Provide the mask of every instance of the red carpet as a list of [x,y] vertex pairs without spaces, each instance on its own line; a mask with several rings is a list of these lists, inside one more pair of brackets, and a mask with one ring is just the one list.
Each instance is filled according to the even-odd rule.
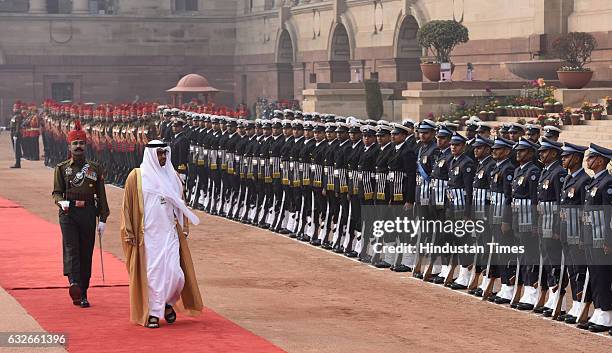
[[105,283],[101,280],[99,249],[95,249],[94,267],[90,295],[93,305],[88,310],[73,306],[69,300],[66,288],[66,279],[62,275],[61,233],[58,225],[47,222],[8,200],[0,198],[0,247],[3,251],[0,261],[0,285],[12,295],[44,329],[50,332],[68,334],[68,350],[72,352],[149,352],[153,351],[186,352],[284,352],[279,348],[208,309],[201,316],[193,318],[180,315],[176,323],[168,326],[162,319],[161,329],[151,330],[132,324],[128,319],[129,306],[128,301],[127,275],[124,264],[110,253],[104,253]]

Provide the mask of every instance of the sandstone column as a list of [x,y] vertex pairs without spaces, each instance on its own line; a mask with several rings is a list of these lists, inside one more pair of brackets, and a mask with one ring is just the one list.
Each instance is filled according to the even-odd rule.
[[88,14],[89,12],[89,0],[73,0],[73,4],[72,11],[73,14]]
[[29,0],[29,13],[36,14],[47,13],[46,2],[46,0]]

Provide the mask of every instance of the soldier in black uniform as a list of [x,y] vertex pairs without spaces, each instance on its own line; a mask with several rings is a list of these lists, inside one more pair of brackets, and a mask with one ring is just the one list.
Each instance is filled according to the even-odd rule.
[[[585,152],[588,147],[571,144],[566,142],[563,147],[561,155],[562,165],[568,172],[562,187],[561,197],[560,226],[561,243],[563,247],[563,252],[572,293],[572,307],[568,313],[559,315],[557,320],[571,324],[575,324],[582,310],[581,296],[586,296],[584,302],[591,303],[590,291],[585,291],[586,265],[584,246],[584,237],[581,226],[582,214],[582,206],[586,197],[586,186],[590,181],[590,177],[582,167]],[[560,291],[563,298],[567,283],[564,281]]]
[[[494,140],[492,148],[492,156],[496,163],[489,176],[491,206],[489,215],[490,217],[491,241],[504,246],[513,246],[516,242],[512,227],[512,187],[516,166],[512,157],[514,141],[499,137]],[[489,254],[492,258],[485,279],[486,285],[482,286],[482,298],[498,304],[507,304],[511,302],[514,291],[514,282],[511,278],[515,275],[517,259],[515,254],[503,254]],[[501,280],[501,289],[496,295],[492,292],[495,280],[499,276]]]
[[11,120],[10,126],[11,140],[13,144],[14,153],[15,159],[15,164],[9,168],[21,168],[22,147],[23,133],[22,124],[23,126],[23,116],[21,110],[14,108],[15,114]]
[[[450,149],[450,143],[453,132],[447,125],[441,124],[438,128],[436,136],[437,138],[437,144],[440,152],[434,164],[431,175],[431,215],[432,219],[444,221],[446,217],[447,193],[449,174],[449,165],[453,156]],[[447,255],[431,254],[429,268],[423,277],[424,280],[440,284],[444,283],[445,279],[450,271],[449,259]],[[441,245],[448,240],[450,235],[445,233],[441,229],[437,229],[435,233],[435,239],[434,244]],[[434,264],[439,257],[442,269],[438,271],[439,266]]]
[[361,210],[359,196],[359,190],[358,171],[359,161],[364,149],[364,145],[362,137],[361,127],[363,126],[361,119],[351,123],[349,127],[349,137],[351,144],[347,157],[349,210],[350,215],[347,226],[348,230],[344,244],[345,257],[357,257],[358,255],[354,248],[355,239],[356,235],[361,233]]
[[[281,173],[281,189],[282,196],[279,209],[279,213],[276,218],[274,225],[273,230],[281,234],[289,234],[290,232],[286,227],[292,217],[294,210],[294,202],[291,184],[292,165],[291,162],[291,153],[294,143],[292,120],[286,119],[281,120],[283,135],[280,140],[282,141],[279,154]],[[289,117],[293,117],[293,112],[289,110],[285,112],[285,116]]]
[[[406,125],[402,124],[393,124],[392,136],[393,150],[388,162],[388,168],[389,172],[388,176],[390,195],[390,204],[395,205],[402,206],[408,217],[412,218],[414,215],[414,208],[416,185],[416,144],[408,138],[413,136],[411,127],[412,123],[408,122]],[[406,264],[402,263],[403,259],[403,254],[399,252],[396,256],[390,269],[396,272],[406,272],[411,271],[412,262]],[[398,243],[408,244],[412,242],[407,233],[400,233],[397,239]]]
[[589,154],[587,158],[587,166],[594,174],[587,186],[583,221],[584,241],[589,277],[589,286],[592,293],[594,311],[589,321],[579,323],[577,327],[594,332],[612,331],[612,240],[610,207],[612,203],[612,174],[606,169],[612,157],[612,150],[590,143]]
[[300,203],[304,205],[298,224],[298,228],[296,232],[296,239],[303,241],[310,241],[311,237],[306,234],[306,230],[314,227],[313,213],[314,205],[313,190],[311,176],[311,154],[316,145],[314,130],[314,126],[312,121],[304,121],[304,138],[303,145],[299,151],[298,160],[299,164],[298,168],[301,181],[299,191],[301,195]]
[[[304,136],[304,122],[300,119],[296,119],[291,122],[293,137],[293,142],[288,152],[289,156],[289,187],[290,191],[292,208],[290,218],[286,227],[287,233],[292,238],[296,238],[301,225],[300,222],[306,209],[306,205],[301,191],[302,181],[302,177],[304,168],[300,159],[300,155],[305,146],[304,142],[306,138]],[[299,117],[302,114],[295,114]]]
[[337,126],[336,130],[338,141],[336,148],[334,148],[333,164],[334,188],[333,192],[334,194],[335,204],[333,221],[335,226],[332,232],[332,246],[335,253],[344,253],[344,248],[342,244],[343,236],[346,232],[346,227],[348,223],[349,199],[348,161],[352,148],[352,144],[349,138],[349,125],[344,121],[338,118]]
[[488,222],[489,221],[488,212],[490,205],[491,194],[490,191],[490,175],[496,164],[491,155],[491,148],[495,142],[479,134],[476,138],[473,144],[474,148],[474,154],[476,159],[475,174],[473,181],[472,202],[470,215],[474,221],[482,221],[484,226],[484,231],[480,232],[474,232],[468,236],[472,237],[472,241],[485,248],[485,253],[481,254],[475,254],[472,262],[473,266],[470,276],[470,281],[467,286],[469,289],[467,293],[481,296],[487,285],[487,279],[483,280],[483,285],[480,287],[475,287],[482,272],[487,265],[488,261],[488,248],[487,244],[491,241],[491,228]]
[[171,154],[172,164],[184,183],[185,183],[187,175],[187,167],[189,160],[189,142],[183,130],[184,120],[179,118],[176,118],[172,125],[173,134],[170,142],[171,148]]
[[[562,251],[560,239],[560,224],[559,213],[562,187],[568,172],[562,167],[560,158],[562,143],[550,140],[544,137],[541,141],[539,151],[540,159],[544,165],[539,179],[538,190],[538,227],[542,265],[542,275],[538,278],[540,282],[539,291],[539,301],[534,309],[534,313],[543,313],[547,317],[552,316],[555,303],[555,291],[553,291],[559,284]],[[548,300],[543,304],[546,293],[545,288],[550,288],[548,292]]]
[[272,129],[272,136],[269,141],[268,150],[269,163],[271,172],[271,191],[269,195],[269,204],[268,208],[271,212],[271,216],[269,226],[273,231],[278,219],[282,219],[281,208],[283,192],[282,188],[281,167],[281,153],[284,142],[283,133],[283,127],[281,119],[277,118],[273,118],[271,123]]
[[[536,209],[538,202],[538,183],[541,171],[533,161],[535,152],[540,146],[525,138],[521,137],[515,147],[517,161],[519,165],[515,170],[513,182],[513,227],[515,236],[524,248],[524,253],[519,256],[520,264],[519,272],[516,276],[515,289],[516,294],[511,302],[512,306],[520,310],[533,310],[537,300],[537,289],[539,269],[539,243],[537,235],[537,216]],[[523,295],[518,299],[521,286],[523,287]]]
[[[436,161],[440,153],[435,136],[436,126],[435,122],[426,119],[421,121],[418,128],[419,136],[419,141],[417,145],[417,166],[415,200],[415,215],[421,219],[431,219],[432,215],[432,211],[431,207],[433,200],[431,196],[431,175]],[[422,278],[423,274],[420,268],[422,257],[419,251],[417,257],[413,270],[413,276],[417,278]],[[422,244],[431,241],[433,233],[422,230],[417,238],[417,243]]]
[[474,116],[466,121],[466,144],[464,153],[468,156],[474,161],[474,149],[473,144],[475,140],[477,134],[478,124],[481,120]]
[[326,199],[323,193],[323,172],[328,143],[325,139],[326,126],[322,123],[317,123],[314,127],[315,144],[308,159],[311,167],[310,174],[310,179],[312,183],[313,195],[313,200],[311,212],[311,218],[313,223],[310,228],[315,231],[310,234],[306,234],[303,238],[304,241],[310,238],[310,244],[316,246],[320,246],[321,242],[318,237],[317,231],[321,228],[321,217],[325,214]]
[[[363,136],[364,145],[364,149],[360,156],[358,163],[358,185],[360,204],[362,206],[374,205],[374,198],[376,183],[375,177],[376,169],[376,163],[380,149],[376,142],[376,126],[367,124],[361,127],[361,131]],[[359,242],[355,249],[358,253],[359,261],[371,263],[372,255],[371,241],[372,231],[370,228],[366,228],[361,235]]]
[[336,150],[339,144],[337,129],[338,125],[335,121],[335,117],[328,117],[328,121],[326,124],[326,150],[323,163],[323,178],[322,182],[323,186],[322,194],[324,198],[322,200],[322,224],[319,230],[318,238],[323,249],[332,250],[332,245],[330,239],[328,239],[332,223],[336,222],[339,207],[337,198],[334,190],[335,184],[334,166]]
[[[470,156],[466,154],[466,138],[455,131],[451,139],[451,152],[453,156],[449,163],[449,177],[447,195],[448,206],[447,213],[451,219],[463,220],[467,214],[468,216],[472,204],[473,196],[473,185],[475,173],[475,169],[474,161]],[[445,284],[449,286],[453,289],[467,289],[470,278],[469,266],[473,265],[473,255],[469,254],[459,254],[457,258],[453,257],[450,261],[451,269],[445,280]],[[468,244],[473,244],[472,238],[470,234],[464,234],[460,236],[456,235],[448,241],[459,245]],[[455,281],[451,283],[454,275],[453,271],[454,267],[457,262],[461,265],[459,275]]]
[[541,130],[540,126],[533,124],[527,124],[525,127],[525,134],[527,138],[531,141],[535,143],[538,143],[541,134]]
[[[84,153],[87,138],[85,132],[80,129],[80,124],[77,120],[75,128],[68,136],[68,140],[72,158],[58,164],[55,169],[53,196],[55,203],[59,208],[59,221],[62,232],[63,256],[63,272],[70,282],[69,293],[74,305],[79,305],[83,308],[89,307],[87,292],[91,275],[91,265],[95,239],[96,228],[101,236],[104,232],[106,220],[110,214],[106,198],[103,172],[99,166],[85,159]],[[96,227],[96,220],[100,221]]]

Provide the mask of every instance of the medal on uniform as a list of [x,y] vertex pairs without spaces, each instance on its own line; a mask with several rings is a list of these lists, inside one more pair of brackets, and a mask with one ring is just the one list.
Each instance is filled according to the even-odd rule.
[[[484,175],[484,170],[481,170],[478,174],[478,176],[477,174],[478,179],[482,179]],[[496,176],[496,181],[497,179],[497,174]]]
[[544,190],[548,190],[550,181],[547,179],[546,179],[543,184],[543,188]]
[[592,196],[590,197],[595,197],[596,194],[598,189],[597,187],[593,187],[595,188],[591,189],[590,195]]
[[522,185],[524,181],[524,176],[521,176],[518,180],[518,185]]
[[66,175],[71,175],[72,173],[72,169],[71,167],[67,167],[65,170]]
[[575,188],[571,188],[568,192],[567,194],[569,198],[573,198],[575,194]]
[[443,159],[438,162],[438,167],[440,167],[440,168],[444,166],[445,162],[445,160]]
[[460,171],[459,167],[455,167],[453,171],[454,175],[459,175],[459,171]]

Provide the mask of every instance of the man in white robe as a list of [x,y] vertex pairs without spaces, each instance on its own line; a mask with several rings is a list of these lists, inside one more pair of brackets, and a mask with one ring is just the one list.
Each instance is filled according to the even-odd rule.
[[[151,328],[159,328],[159,319],[163,316],[168,323],[175,322],[176,316],[173,307],[181,298],[185,284],[185,275],[180,263],[183,253],[181,237],[186,237],[188,232],[188,220],[197,225],[200,220],[186,206],[182,197],[183,193],[182,184],[171,163],[170,149],[165,143],[155,140],[146,145],[142,164],[129,175],[125,190],[122,223],[122,236],[128,249],[141,248],[144,242],[144,257],[146,261],[146,275],[148,315],[145,326]],[[130,261],[130,256],[142,259],[143,253],[134,255],[126,251],[128,271],[137,273],[139,266],[131,266],[135,261]],[[134,229],[144,229],[141,239],[135,234]],[[130,287],[137,287],[134,278],[130,272]],[[143,210],[141,218],[139,207]],[[142,228],[137,224],[141,222]],[[187,241],[183,239],[185,246]]]

